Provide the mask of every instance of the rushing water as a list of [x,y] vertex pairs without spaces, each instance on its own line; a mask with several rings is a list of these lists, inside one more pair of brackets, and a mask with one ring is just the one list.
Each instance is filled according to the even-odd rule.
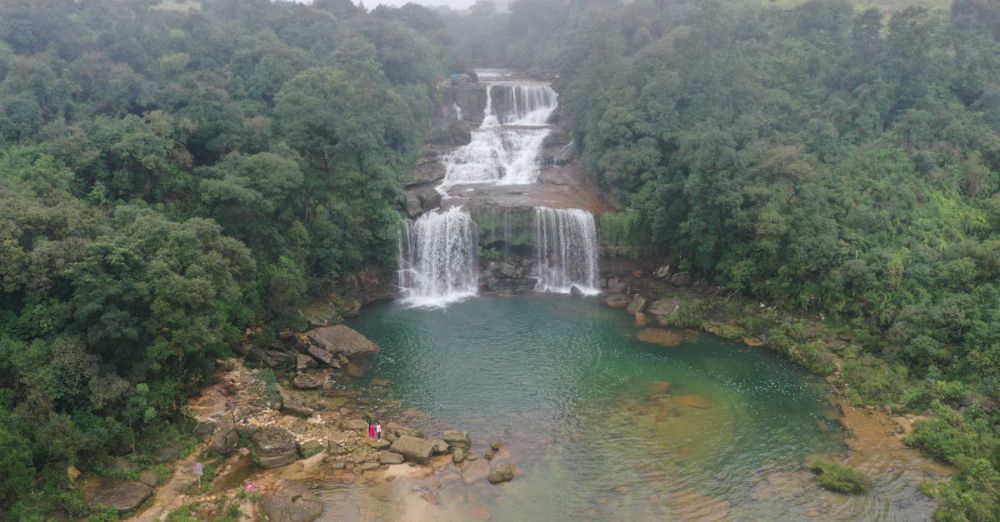
[[476,295],[478,287],[478,240],[475,224],[468,213],[460,207],[454,207],[448,210],[429,212],[423,215],[414,222],[406,222],[400,235],[399,283],[405,303],[415,306],[441,306]]
[[560,293],[569,293],[574,285],[585,294],[593,295],[600,292],[597,280],[598,266],[598,246],[596,229],[593,215],[583,209],[555,209],[543,207],[535,207],[535,225],[537,268],[537,277],[536,290]]
[[[484,481],[466,485],[456,470],[442,472],[405,491],[433,495],[438,503],[427,516],[437,520],[468,520],[487,511],[494,521],[728,519],[747,520],[850,519],[855,517],[903,520],[927,516],[928,503],[875,497],[862,503],[818,490],[802,467],[809,454],[843,453],[843,436],[821,382],[771,353],[702,336],[673,349],[639,342],[629,316],[589,301],[537,294],[512,298],[481,298],[442,310],[411,309],[390,302],[370,308],[351,324],[382,346],[369,375],[390,380],[389,388],[370,386],[365,394],[389,409],[384,418],[399,418],[432,434],[455,428],[471,431],[476,454],[497,438],[507,445],[510,461],[524,472],[510,484],[492,487]],[[357,520],[421,519],[392,495],[331,485],[323,497]],[[430,505],[418,498],[416,503],[430,510]]]

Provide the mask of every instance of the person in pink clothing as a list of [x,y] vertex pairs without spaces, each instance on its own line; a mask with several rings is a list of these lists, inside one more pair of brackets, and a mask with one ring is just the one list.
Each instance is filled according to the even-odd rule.
[[369,420],[368,429],[368,438],[371,439],[375,439],[376,433],[375,424],[370,421]]

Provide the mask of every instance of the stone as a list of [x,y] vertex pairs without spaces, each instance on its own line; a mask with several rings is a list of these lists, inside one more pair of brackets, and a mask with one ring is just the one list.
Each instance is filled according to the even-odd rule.
[[311,343],[326,352],[332,354],[342,354],[349,358],[358,356],[374,354],[378,349],[377,345],[356,331],[344,325],[335,325],[318,328],[305,333]]
[[648,313],[659,318],[670,316],[679,310],[680,305],[680,301],[676,299],[665,298],[654,301],[647,309]]
[[635,315],[635,326],[640,327],[647,325],[649,321],[648,317],[647,317],[646,313],[642,312],[637,312]]
[[265,426],[254,433],[251,438],[253,446],[252,456],[256,464],[264,468],[273,468],[288,464],[298,459],[298,449],[294,436],[285,429],[277,426]]
[[209,446],[209,451],[215,453],[225,456],[233,452],[239,444],[239,434],[233,425],[227,424],[219,429],[212,437]]
[[490,473],[489,463],[485,460],[477,460],[470,462],[466,462],[462,469],[462,478],[465,483],[469,484],[480,481],[487,478]]
[[383,438],[384,439],[366,439],[366,444],[374,449],[379,450],[387,449],[391,446],[391,442]]
[[665,265],[656,269],[653,273],[654,278],[663,279],[667,278],[670,274],[671,269],[670,265]]
[[454,431],[445,431],[442,437],[443,440],[448,443],[449,447],[454,448],[458,447],[467,450],[471,448],[471,439],[468,432]]
[[433,452],[434,446],[432,442],[422,439],[405,435],[401,435],[396,441],[391,444],[390,450],[401,454],[408,460],[420,463],[424,463],[428,461]]
[[659,328],[644,328],[638,332],[638,338],[642,341],[667,347],[675,347],[681,344],[684,340],[683,335],[674,332]]
[[104,477],[84,489],[84,496],[92,506],[107,509],[113,509],[121,513],[127,513],[136,509],[152,495],[152,487],[138,481],[123,481]]
[[438,455],[444,454],[448,452],[450,448],[449,444],[443,439],[433,439],[431,441],[433,445],[433,454]]
[[355,364],[348,364],[346,370],[346,374],[351,377],[359,378],[363,377],[364,373],[364,369],[360,366]]
[[576,285],[572,285],[570,289],[570,295],[575,298],[580,298],[584,296],[582,289]]
[[296,354],[296,372],[302,372],[316,365],[316,361],[308,355],[304,354]]
[[466,450],[462,448],[454,448],[452,455],[452,460],[454,464],[459,464],[465,460],[466,456]]
[[605,305],[611,308],[626,308],[629,303],[629,299],[623,294],[612,294],[605,298],[603,302]]
[[498,484],[511,481],[514,477],[514,468],[511,464],[506,464],[491,470],[487,478],[490,483],[495,485]]
[[298,444],[298,449],[299,455],[303,458],[307,458],[325,451],[327,446],[325,442],[318,440],[307,440]]
[[141,473],[138,478],[138,481],[148,486],[153,487],[159,484],[160,480],[159,475],[152,471],[147,470]]
[[278,389],[282,400],[281,411],[289,414],[307,418],[312,416],[315,414],[315,410],[305,404],[303,400],[299,398],[289,394],[283,389],[279,387]]
[[692,280],[690,274],[686,272],[678,272],[673,275],[670,279],[671,284],[677,287],[689,286]]
[[742,337],[742,341],[746,346],[751,347],[759,347],[765,345],[764,341],[758,338],[750,337]]
[[287,480],[279,480],[272,489],[263,495],[260,505],[269,522],[310,522],[320,517],[324,510],[323,502],[300,482]]
[[301,390],[313,390],[321,387],[323,382],[309,375],[303,374],[298,374],[292,381],[292,387]]
[[367,462],[362,464],[357,468],[361,471],[370,471],[378,469],[382,465],[378,462]]
[[382,464],[394,465],[403,463],[404,459],[403,455],[389,451],[380,451],[379,454],[379,462]]
[[639,294],[634,294],[627,306],[627,311],[631,314],[633,314],[644,311],[647,305],[647,300]]
[[331,366],[336,359],[334,355],[327,351],[319,347],[310,345],[307,349],[307,353],[313,357],[318,361]]

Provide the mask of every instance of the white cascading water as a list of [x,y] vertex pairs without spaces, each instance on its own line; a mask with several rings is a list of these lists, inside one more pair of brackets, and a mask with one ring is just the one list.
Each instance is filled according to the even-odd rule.
[[594,295],[600,293],[598,281],[598,244],[594,216],[583,209],[556,209],[544,207],[535,207],[535,215],[537,270],[536,290],[545,292],[570,293],[574,285],[585,295]]
[[538,159],[544,141],[551,131],[545,124],[558,106],[556,93],[547,85],[506,85],[508,110],[499,115],[494,112],[493,90],[503,84],[489,84],[483,122],[478,129],[473,131],[470,143],[441,158],[445,168],[445,178],[437,190],[446,196],[449,187],[459,184],[489,183],[503,185],[522,185],[536,183],[539,173]]
[[428,307],[440,307],[476,295],[478,291],[478,237],[476,226],[469,213],[458,206],[448,210],[428,212],[412,222],[407,221],[400,234],[400,251],[399,284],[402,291],[404,303],[411,306]]

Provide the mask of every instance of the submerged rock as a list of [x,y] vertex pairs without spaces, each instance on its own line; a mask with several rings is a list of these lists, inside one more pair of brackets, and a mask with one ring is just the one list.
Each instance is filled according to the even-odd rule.
[[674,403],[680,405],[692,408],[701,409],[710,409],[713,403],[708,399],[700,395],[694,394],[686,394],[672,397],[670,400]]
[[680,334],[660,328],[646,328],[639,331],[638,338],[642,341],[668,347],[675,347],[679,345],[684,341],[684,337]]
[[514,477],[514,466],[507,464],[498,467],[490,472],[487,478],[491,484],[498,484],[511,481]]
[[489,463],[485,460],[477,460],[470,462],[466,462],[462,470],[462,478],[465,483],[469,484],[480,481],[487,478],[490,473]]
[[286,480],[280,480],[273,488],[264,495],[261,501],[261,507],[270,522],[310,522],[322,515],[324,508],[322,501],[311,492],[301,482]]
[[434,450],[434,444],[426,440],[406,435],[402,435],[392,444],[389,450],[403,455],[408,460],[420,463],[424,463],[428,461]]

